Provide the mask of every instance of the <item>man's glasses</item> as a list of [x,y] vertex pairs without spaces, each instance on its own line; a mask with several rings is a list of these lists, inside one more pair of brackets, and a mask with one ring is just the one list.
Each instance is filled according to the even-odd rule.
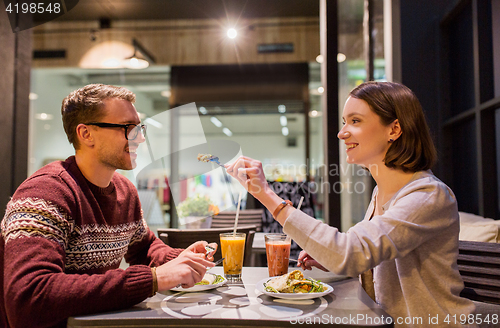
[[105,123],[99,122],[92,122],[90,123],[85,123],[85,125],[90,125],[97,126],[103,128],[124,128],[125,132],[125,138],[128,140],[134,140],[138,135],[140,130],[145,137],[146,133],[146,130],[147,126],[143,124],[132,124],[134,123],[126,124]]

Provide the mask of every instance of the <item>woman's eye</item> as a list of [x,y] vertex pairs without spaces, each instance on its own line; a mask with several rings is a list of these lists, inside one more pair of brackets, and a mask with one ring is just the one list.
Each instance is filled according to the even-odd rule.
[[360,121],[357,119],[352,119],[352,121],[353,125],[354,123],[358,123]]

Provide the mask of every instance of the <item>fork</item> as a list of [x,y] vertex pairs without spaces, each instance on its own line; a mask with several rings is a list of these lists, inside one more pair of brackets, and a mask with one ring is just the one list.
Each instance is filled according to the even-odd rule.
[[213,162],[222,167],[225,169],[225,166],[223,165],[219,162],[219,158],[215,156],[211,156],[211,157],[207,159],[212,162]]
[[238,205],[235,200],[234,196],[231,190],[230,183],[228,180],[226,171],[226,167],[220,163],[219,159],[217,156],[213,156],[213,154],[211,157],[206,160],[208,160],[218,165],[223,168],[223,172],[224,178],[227,184],[231,198],[233,204],[234,204],[236,208]]
[[214,261],[215,266],[216,266],[222,262],[225,258],[225,257],[218,260],[215,262]]
[[214,262],[215,266],[214,264],[214,267],[210,268],[207,268],[207,272],[208,272],[223,261],[225,258],[226,257],[222,258]]

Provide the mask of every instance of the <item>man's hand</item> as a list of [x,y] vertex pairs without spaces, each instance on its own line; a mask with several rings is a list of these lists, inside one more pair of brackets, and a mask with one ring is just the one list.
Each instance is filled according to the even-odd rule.
[[[209,268],[213,267],[214,263],[206,259],[205,258],[205,252],[200,253],[196,253],[188,249],[186,249],[176,258],[156,268],[156,272],[158,284],[158,290],[161,291],[168,290],[179,285],[180,285],[184,288],[188,288],[193,286],[198,282],[202,280],[208,267]],[[190,247],[194,246],[196,243],[190,246]]]
[[[185,249],[183,252],[185,252],[189,251],[195,253],[201,253],[206,254],[206,259],[213,261],[213,256],[215,253],[217,249],[218,245],[215,243],[211,243],[209,244],[205,241],[199,241],[194,243]],[[206,247],[207,245],[211,247],[213,251],[207,253]]]

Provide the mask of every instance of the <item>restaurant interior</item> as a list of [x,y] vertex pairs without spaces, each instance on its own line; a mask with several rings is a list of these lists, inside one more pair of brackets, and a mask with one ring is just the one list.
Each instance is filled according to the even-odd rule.
[[[500,0],[480,0],[181,0],[107,1],[81,0],[65,2],[64,13],[55,18],[49,15],[7,14],[4,2],[0,3],[0,71],[1,151],[6,155],[0,163],[0,205],[3,209],[20,183],[43,166],[74,154],[61,125],[61,101],[71,91],[93,82],[123,86],[137,94],[136,108],[148,129],[148,143],[138,161],[138,168],[131,171],[119,171],[137,186],[147,224],[156,233],[168,228],[201,228],[189,220],[188,202],[201,197],[222,213],[263,209],[260,232],[280,232],[270,213],[216,164],[198,162],[197,153],[210,153],[219,157],[223,165],[243,155],[261,160],[268,182],[278,194],[302,205],[304,212],[344,232],[363,219],[375,183],[366,171],[346,162],[345,146],[336,136],[342,125],[342,108],[351,89],[367,80],[401,82],[413,90],[422,104],[438,153],[438,161],[432,171],[455,192],[461,217],[461,240],[500,243],[500,132]],[[250,261],[254,266],[266,258],[256,256]]]
[[[346,164],[342,146],[335,136],[341,124],[339,116],[349,90],[365,80],[402,82],[413,90],[422,104],[440,155],[433,172],[455,191],[460,211],[491,219],[499,219],[500,160],[498,156],[500,111],[500,5],[498,1],[392,1],[388,0],[288,1],[143,1],[136,3],[117,1],[99,2],[80,0],[57,19],[38,15],[25,24],[26,16],[5,16],[2,20],[2,98],[3,152],[9,154],[1,165],[3,184],[0,201],[3,208],[19,183],[48,162],[65,158],[73,153],[60,123],[60,101],[72,90],[90,83],[102,83],[126,86],[137,95],[136,107],[142,118],[151,128],[151,138],[157,139],[158,154],[168,155],[162,170],[122,172],[139,188],[151,228],[182,226],[185,222],[178,216],[176,207],[188,198],[204,194],[222,211],[235,209],[235,198],[242,194],[242,209],[259,208],[259,204],[232,180],[224,177],[221,169],[211,166],[201,171],[173,160],[172,149],[183,149],[202,144],[212,148],[229,141],[235,148],[226,147],[221,156],[226,164],[240,154],[262,160],[268,181],[279,183],[279,190],[293,185],[306,190],[307,203],[313,216],[344,231],[361,220],[373,188],[373,181],[362,169]],[[169,110],[188,104],[195,106],[192,115],[168,116]],[[168,127],[155,128],[161,115]],[[11,32],[16,23],[24,30]],[[176,181],[169,189],[168,180]],[[141,169],[152,161],[148,158]]]

